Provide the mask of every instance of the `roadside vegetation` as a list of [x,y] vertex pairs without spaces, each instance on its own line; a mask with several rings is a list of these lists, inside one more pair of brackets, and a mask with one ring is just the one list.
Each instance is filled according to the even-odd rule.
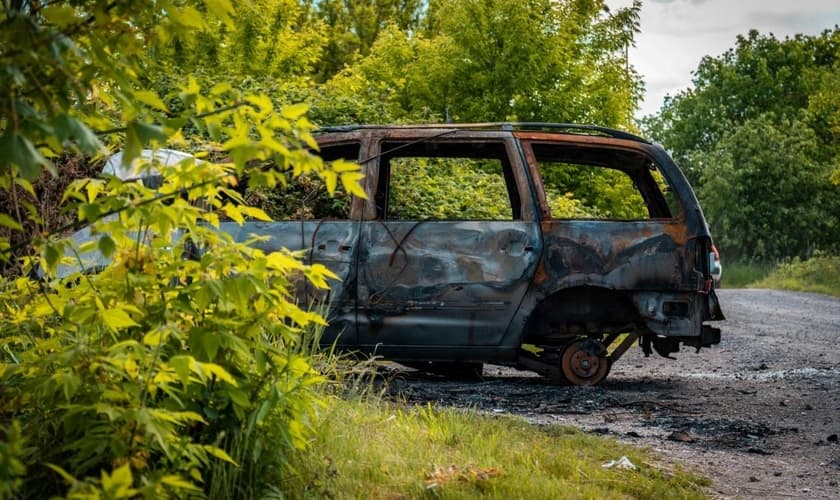
[[[347,195],[361,196],[359,165],[323,162],[316,154],[312,118],[322,123],[421,121],[546,120],[587,122],[629,128],[642,84],[622,56],[637,28],[639,5],[606,16],[602,3],[538,0],[526,11],[516,2],[325,1],[154,1],[104,0],[39,2],[4,0],[0,14],[0,260],[0,498],[137,498],[186,497],[237,498],[309,496],[314,479],[326,469],[316,453],[326,452],[356,484],[328,483],[334,495],[368,496],[364,477],[376,491],[422,495],[425,473],[441,475],[439,492],[511,492],[535,469],[516,466],[513,456],[467,446],[456,451],[453,432],[504,442],[526,442],[527,424],[429,408],[416,409],[363,400],[347,402],[333,395],[336,364],[309,349],[323,317],[292,300],[292,283],[302,278],[321,288],[332,275],[325,267],[303,265],[295,253],[265,252],[213,230],[222,218],[234,221],[307,214],[295,192],[340,214]],[[616,444],[557,430],[534,434],[548,444],[534,457],[557,468],[544,475],[583,492],[656,496],[672,479],[643,464],[637,481],[622,487],[626,472],[600,470],[600,462],[611,458]],[[104,158],[121,149],[126,168],[147,148],[177,148],[197,155],[174,167],[139,163],[139,169],[158,169],[163,181],[154,187],[97,174]],[[361,459],[387,464],[408,437],[397,432],[385,440],[373,438],[371,423],[387,420],[412,435],[414,452],[392,483],[372,481],[382,471]],[[380,451],[360,445],[322,449],[338,437],[351,444],[359,425]],[[420,455],[422,434],[439,441],[440,472],[431,455]],[[92,242],[76,246],[66,235],[86,226]],[[678,474],[676,481],[691,493],[693,480]],[[583,203],[571,192],[563,192],[568,206]],[[87,265],[90,252],[99,252],[106,260]],[[542,59],[521,58],[539,47]],[[241,193],[239,179],[248,179],[248,189]],[[494,197],[477,186],[475,196]],[[626,450],[641,466],[645,458]],[[442,190],[458,197],[454,184]],[[575,82],[591,82],[585,93]],[[595,451],[573,450],[580,443]]]
[[[307,449],[293,454],[284,481],[293,497],[368,498],[553,498],[558,496],[573,498],[705,498],[703,488],[709,480],[669,467],[665,471],[652,454],[610,439],[588,435],[576,429],[552,425],[536,426],[516,417],[486,415],[475,411],[400,404],[370,398],[333,398],[321,414],[314,440]],[[604,464],[626,456],[637,469],[605,468]]]
[[751,262],[726,262],[721,284],[723,288],[745,288],[749,287],[754,283],[763,279],[769,275],[775,267],[771,264],[766,264]]
[[780,264],[766,275],[750,283],[748,287],[759,288],[773,288],[797,291],[820,293],[840,297],[840,257],[823,255],[817,255],[806,260],[794,258],[791,262]]
[[757,263],[731,263],[727,265],[722,282],[722,288],[767,288],[819,293],[840,297],[840,257],[818,253],[809,259],[802,259],[795,257],[789,261],[774,265]]

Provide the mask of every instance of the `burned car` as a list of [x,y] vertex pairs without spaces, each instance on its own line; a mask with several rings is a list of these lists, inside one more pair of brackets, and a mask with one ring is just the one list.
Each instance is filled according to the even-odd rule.
[[[322,342],[414,366],[443,371],[470,371],[486,363],[511,365],[575,385],[591,385],[602,381],[613,365],[637,340],[645,352],[669,356],[683,345],[698,349],[719,343],[720,331],[707,323],[724,319],[715,292],[709,257],[712,241],[702,210],[686,178],[662,148],[634,135],[601,127],[555,124],[424,125],[420,126],[351,126],[323,129],[317,137],[323,158],[356,160],[362,166],[367,199],[351,198],[342,218],[321,218],[225,225],[227,230],[245,240],[250,234],[271,235],[264,249],[304,249],[309,262],[325,264],[341,278],[330,289],[329,327]],[[408,189],[421,167],[425,176],[443,176],[451,182],[471,169],[480,172],[497,200],[497,209],[481,211],[472,205],[483,201],[466,196],[461,206],[442,211],[417,209],[436,206],[435,192]],[[586,185],[611,189],[625,185],[618,204],[637,203],[635,207],[591,214],[559,213],[551,197],[569,200],[564,182],[594,178],[600,181]]]
[[[709,257],[713,243],[702,210],[685,176],[662,148],[636,136],[616,130],[586,125],[501,123],[409,126],[349,126],[322,129],[316,136],[324,160],[348,159],[361,165],[367,199],[346,196],[344,204],[326,215],[304,205],[292,221],[222,223],[220,228],[243,242],[255,234],[266,237],[255,244],[266,252],[284,248],[303,251],[306,262],[324,264],[339,277],[328,292],[328,327],[321,342],[345,350],[370,354],[432,371],[466,374],[479,372],[483,363],[510,365],[574,385],[592,385],[604,380],[612,365],[637,341],[647,356],[653,352],[668,357],[683,345],[699,349],[720,342],[720,331],[707,323],[724,319],[716,295]],[[455,186],[456,199],[438,199],[443,185]],[[581,202],[585,197],[609,201],[598,206]]]

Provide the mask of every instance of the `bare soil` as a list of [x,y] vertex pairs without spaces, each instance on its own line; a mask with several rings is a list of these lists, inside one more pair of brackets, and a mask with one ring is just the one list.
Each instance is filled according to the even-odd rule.
[[485,366],[483,381],[455,381],[397,368],[389,385],[391,394],[413,402],[472,408],[492,413],[519,415],[538,425],[563,424],[652,449],[661,466],[681,466],[712,479],[711,495],[722,498],[840,498],[840,304],[840,299],[814,294],[751,289],[718,291],[727,321],[721,323],[723,339],[719,345],[696,354],[686,347],[671,360],[654,355],[645,359],[640,348],[632,348],[613,368],[607,380],[595,388],[555,386],[534,374],[496,366]]

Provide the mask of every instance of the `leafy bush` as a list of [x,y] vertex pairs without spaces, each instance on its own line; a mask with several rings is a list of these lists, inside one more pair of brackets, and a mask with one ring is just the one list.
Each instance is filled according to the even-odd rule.
[[456,219],[490,220],[511,219],[511,208],[508,194],[498,161],[448,158],[392,158],[392,180],[389,205],[389,217],[403,219]]
[[[247,205],[234,188],[236,178],[246,176],[255,187],[276,186],[279,179],[298,174],[321,175],[359,196],[358,169],[334,171],[300,143],[314,144],[302,106],[274,110],[270,103],[255,96],[243,96],[252,103],[212,116],[234,164],[188,161],[174,167],[156,166],[164,179],[157,189],[112,178],[73,181],[63,197],[74,204],[80,223],[89,223],[91,240],[77,247],[58,237],[34,240],[36,254],[23,260],[24,276],[0,280],[0,326],[2,345],[0,422],[4,439],[1,474],[10,479],[13,492],[29,498],[68,495],[120,498],[209,492],[221,497],[258,495],[277,475],[288,451],[307,443],[310,416],[319,403],[317,388],[324,379],[298,349],[308,328],[324,320],[292,302],[290,281],[300,276],[323,288],[333,275],[321,265],[305,266],[290,252],[264,253],[217,230],[220,214],[240,222],[246,217],[269,220],[263,211]],[[213,484],[220,476],[210,472],[224,462],[237,465],[222,489]],[[100,252],[109,262],[98,272],[89,274],[86,259],[90,252]],[[23,449],[17,436],[26,437]]]
[[803,260],[796,257],[790,262],[780,264],[766,277],[752,284],[753,287],[779,288],[783,289],[821,293],[837,296],[840,296],[840,256],[823,254],[818,252],[811,258]]

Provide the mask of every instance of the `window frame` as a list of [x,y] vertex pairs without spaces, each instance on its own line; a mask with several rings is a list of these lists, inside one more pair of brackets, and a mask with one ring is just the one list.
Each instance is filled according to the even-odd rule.
[[[440,221],[488,221],[492,220],[511,221],[528,220],[531,212],[528,208],[527,196],[523,198],[522,191],[530,188],[521,172],[522,168],[515,160],[516,156],[512,154],[512,141],[506,138],[437,138],[426,140],[387,137],[379,141],[379,149],[377,175],[374,192],[371,201],[376,220],[387,221],[415,221],[419,220]],[[510,209],[510,217],[502,219],[447,218],[443,219],[404,219],[387,217],[390,201],[392,175],[391,160],[397,158],[454,158],[498,160],[501,168],[501,176],[506,188],[508,205]],[[488,150],[491,146],[499,149],[493,154],[474,154],[481,149]]]
[[[583,144],[576,142],[533,139],[522,139],[521,143],[537,195],[537,200],[542,219],[549,220],[628,221],[646,221],[650,220],[673,221],[682,218],[684,207],[678,195],[675,200],[678,209],[675,213],[651,172],[655,170],[659,172],[665,184],[671,192],[677,193],[664,170],[652,157],[639,149],[621,147],[610,144],[595,143]],[[546,162],[566,163],[577,166],[608,169],[622,172],[629,177],[634,187],[642,198],[648,214],[646,218],[567,218],[553,217],[546,195],[540,164]],[[534,146],[541,147],[562,149],[607,155],[611,153],[616,155],[621,154],[638,157],[634,167],[623,168],[605,161],[601,161],[591,158],[572,158],[555,155],[549,160],[544,159],[547,155],[537,153]]]

